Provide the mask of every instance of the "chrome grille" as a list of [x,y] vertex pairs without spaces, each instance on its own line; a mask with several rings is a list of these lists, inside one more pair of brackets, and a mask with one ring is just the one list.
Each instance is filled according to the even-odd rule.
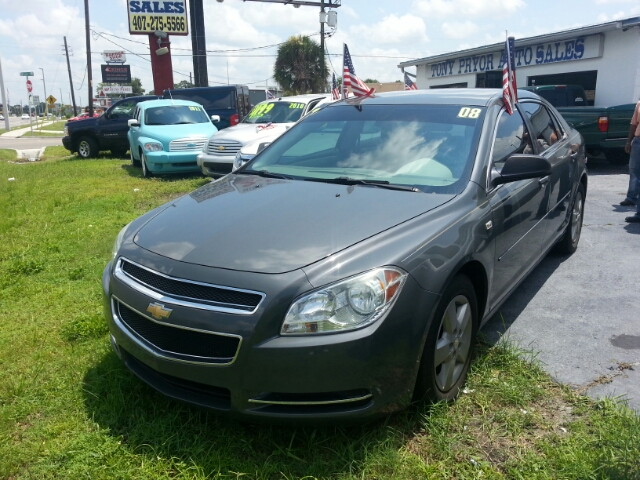
[[204,148],[207,138],[203,137],[192,137],[190,138],[184,138],[171,141],[169,145],[169,151],[200,151]]
[[192,308],[240,314],[250,314],[254,312],[264,297],[263,293],[209,284],[171,277],[142,266],[120,257],[117,263],[114,276],[134,289],[140,291],[159,301],[167,302]]
[[173,356],[180,360],[189,362],[221,364],[229,364],[233,362],[240,345],[240,336],[222,335],[217,333],[191,330],[168,324],[159,323],[125,305],[113,297],[113,310],[120,321],[124,324],[141,339],[164,354]]
[[215,140],[210,140],[206,150],[207,154],[215,156],[225,156],[223,157],[231,156],[235,156],[242,146],[240,142],[235,141],[219,140]]

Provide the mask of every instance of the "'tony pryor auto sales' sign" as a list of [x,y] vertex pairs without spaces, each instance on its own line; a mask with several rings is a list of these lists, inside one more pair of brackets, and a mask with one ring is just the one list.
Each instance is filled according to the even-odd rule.
[[131,83],[131,78],[130,65],[114,65],[104,64],[101,65],[102,81],[104,83]]

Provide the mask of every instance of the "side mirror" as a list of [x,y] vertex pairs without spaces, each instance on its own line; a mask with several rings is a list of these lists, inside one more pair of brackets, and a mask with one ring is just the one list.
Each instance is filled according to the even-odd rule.
[[212,122],[215,123],[219,123],[220,121],[220,116],[218,115],[212,115],[211,118]]
[[507,158],[501,171],[493,170],[491,174],[491,185],[494,187],[501,184],[509,183],[521,180],[545,177],[551,174],[551,164],[547,159],[539,155],[525,154],[513,154]]
[[127,123],[129,127],[140,127],[140,123],[135,119],[129,119]]

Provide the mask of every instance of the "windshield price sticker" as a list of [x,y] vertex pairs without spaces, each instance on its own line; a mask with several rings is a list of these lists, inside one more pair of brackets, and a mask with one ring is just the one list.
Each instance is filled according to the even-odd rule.
[[301,103],[290,103],[289,106],[290,110],[291,108],[296,109],[300,109],[304,108],[305,104]]
[[198,107],[193,106],[189,106],[189,109],[193,111],[200,111],[200,108]]
[[275,104],[273,103],[269,103],[267,104],[260,104],[255,107],[249,114],[248,116],[249,118],[253,118],[261,116],[268,113],[269,112],[273,109]]
[[463,107],[459,112],[457,116],[457,117],[461,118],[465,118],[476,119],[480,116],[481,110],[480,108],[475,108]]
[[175,35],[188,35],[188,23],[186,5],[186,0],[159,1],[127,0],[128,5],[129,31],[132,34],[151,34],[157,32],[162,32]]

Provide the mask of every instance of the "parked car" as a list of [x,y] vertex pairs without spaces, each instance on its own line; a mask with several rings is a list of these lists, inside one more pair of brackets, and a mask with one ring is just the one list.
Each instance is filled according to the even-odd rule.
[[209,116],[217,115],[220,119],[216,124],[219,131],[230,126],[236,125],[245,118],[251,109],[249,90],[246,85],[224,85],[213,87],[200,87],[170,90],[165,90],[163,94],[163,98],[168,98],[188,100],[193,101],[202,105]]
[[582,87],[577,85],[543,85],[545,86],[523,87],[524,90],[533,91],[544,98],[557,108],[566,121],[572,124],[584,137],[587,154],[596,155],[603,153],[609,162],[615,164],[627,164],[630,156],[624,150],[634,109],[635,103],[626,104],[608,107],[587,107],[586,95]]
[[198,164],[205,175],[215,177],[219,177],[227,174],[232,170],[234,161],[239,150],[247,143],[263,137],[282,134],[297,121],[316,107],[323,103],[332,101],[330,94],[308,94],[304,95],[276,98],[262,102],[255,106],[240,124],[218,132],[209,139],[202,154],[198,156]]
[[26,114],[22,114],[21,117],[22,120],[29,120],[30,118],[30,116],[29,115],[25,113]]
[[96,156],[100,150],[110,150],[114,155],[125,156],[129,146],[127,135],[129,128],[128,121],[132,116],[138,103],[149,100],[160,98],[156,96],[138,96],[122,99],[112,104],[103,115],[96,118],[88,118],[79,122],[67,122],[64,127],[64,135],[62,142],[65,148],[71,152],[77,152],[81,158],[90,158]]
[[217,129],[202,106],[195,102],[180,100],[152,100],[138,104],[133,119],[128,120],[129,128],[128,136],[132,165],[142,167],[143,176],[148,177],[154,174],[165,174],[200,171],[195,159],[201,151],[206,141]]
[[465,382],[477,332],[553,246],[571,254],[579,244],[587,183],[583,140],[547,102],[524,91],[512,116],[504,110],[501,90],[455,89],[383,93],[356,101],[340,101],[304,118],[235,172],[153,210],[122,228],[103,276],[104,304],[113,347],[125,365],[150,386],[171,397],[248,420],[271,419],[286,421],[364,419],[402,409],[418,397],[440,402],[455,399]]

